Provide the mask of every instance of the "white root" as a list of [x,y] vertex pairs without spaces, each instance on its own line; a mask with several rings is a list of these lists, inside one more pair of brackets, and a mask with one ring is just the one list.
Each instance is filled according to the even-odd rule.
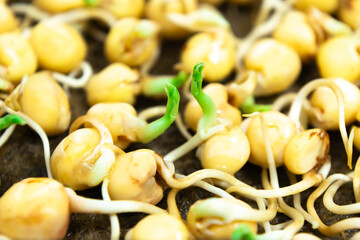
[[141,212],[149,214],[162,213],[167,213],[167,211],[151,204],[138,201],[126,200],[118,200],[106,201],[94,199],[91,199],[79,196],[75,192],[75,191],[69,188],[65,188],[69,198],[70,202],[70,208],[71,212],[76,213],[82,213],[115,214],[135,212]]
[[352,143],[349,141],[346,129],[345,120],[344,98],[343,94],[341,90],[333,81],[324,79],[315,79],[305,85],[301,88],[291,106],[289,113],[289,118],[293,120],[297,125],[300,129],[300,122],[299,122],[301,110],[302,110],[303,103],[309,94],[317,88],[321,86],[325,86],[330,88],[336,96],[338,107],[339,128],[344,146],[347,154],[348,160],[348,164],[351,163],[353,150],[352,147]]
[[76,9],[70,10],[64,13],[60,13],[51,17],[47,18],[46,17],[46,21],[51,21],[67,23],[79,22],[80,21],[92,19],[96,19],[101,21],[108,25],[110,27],[112,27],[117,21],[117,20],[113,14],[106,10],[99,8],[78,8]]
[[[119,220],[116,214],[110,214],[109,219],[110,217],[111,231],[111,235],[110,239],[112,240],[116,240],[120,239],[120,225]],[[112,200],[111,199],[108,192],[108,178],[105,178],[102,184],[101,190],[103,199],[108,202]]]
[[[54,72],[52,75],[55,80],[63,84],[64,86],[74,88],[84,88],[90,79],[93,74],[93,70],[91,65],[86,61],[84,61],[68,75],[65,75],[61,73]],[[82,75],[78,78],[74,78],[73,76],[80,72],[80,68],[81,69]]]
[[16,115],[22,118],[26,123],[29,126],[38,134],[42,141],[43,145],[44,155],[47,173],[47,174],[49,178],[53,178],[50,167],[50,146],[48,138],[46,134],[42,128],[34,121],[29,117],[23,113],[21,112],[16,111],[11,108],[6,106],[3,101],[1,103],[7,113]]
[[164,115],[166,112],[166,106],[154,106],[156,107],[151,107],[146,109],[142,111],[138,114],[138,118],[142,120],[147,122],[147,120],[160,116]]
[[7,141],[10,137],[14,131],[16,127],[16,125],[14,124],[12,125],[6,129],[2,135],[1,134],[0,141],[0,147],[2,147]]
[[205,133],[201,132],[197,132],[194,136],[182,145],[175,149],[171,151],[171,152],[164,156],[164,161],[167,162],[173,162],[175,161],[189,152],[198,146],[207,139],[216,134],[221,132],[226,131],[226,125],[222,124],[218,124],[208,129]]

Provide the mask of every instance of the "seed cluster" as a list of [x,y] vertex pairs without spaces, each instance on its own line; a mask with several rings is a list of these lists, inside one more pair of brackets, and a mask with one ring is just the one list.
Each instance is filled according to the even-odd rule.
[[[111,239],[313,239],[346,235],[355,240],[359,237],[352,231],[360,229],[360,218],[351,216],[359,213],[360,189],[360,161],[353,162],[360,149],[360,129],[357,123],[360,118],[360,0],[263,0],[256,3],[248,0],[235,0],[227,2],[220,0],[119,0],[33,1],[29,3],[0,1],[0,112],[2,167],[0,171],[0,239],[60,239],[72,237],[73,213],[103,214],[109,218],[108,234]],[[16,125],[27,125],[40,136],[43,153],[37,175],[30,171],[39,157],[26,150],[26,160],[17,149],[32,146],[39,149],[40,142],[36,140],[30,145],[18,143],[27,141],[18,137],[26,128],[14,132]],[[233,32],[243,23],[227,20],[223,12],[239,13],[243,9],[256,10],[251,29],[241,38]],[[354,199],[346,200],[347,205],[339,205],[333,199],[345,183],[351,183]],[[163,57],[175,58],[163,52],[167,44],[176,52],[178,62],[165,71],[157,71],[161,64],[170,64]],[[303,69],[317,67],[317,78],[299,83]],[[324,201],[321,208],[336,215],[336,222],[323,221],[324,211],[319,211],[315,202],[319,197]],[[16,167],[8,160],[19,159],[21,169],[31,165],[25,176],[18,177]],[[140,213],[149,214],[131,223],[121,213]],[[336,152],[342,154],[341,159],[347,159],[347,169],[339,171]],[[333,138],[341,150],[333,151]],[[12,156],[5,155],[12,143]],[[306,233],[310,226],[316,230]],[[288,89],[298,89],[292,94]],[[187,192],[196,197],[186,197]]]

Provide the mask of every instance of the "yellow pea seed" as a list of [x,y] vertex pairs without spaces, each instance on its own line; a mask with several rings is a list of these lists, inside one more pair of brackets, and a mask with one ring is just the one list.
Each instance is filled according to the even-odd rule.
[[[338,105],[335,94],[332,90],[327,87],[318,87],[313,93],[310,98],[310,102],[315,109],[315,110],[310,116],[310,121],[313,126],[321,128],[327,130],[335,130],[339,128],[338,111]],[[339,87],[342,93],[344,98],[345,120],[345,124],[347,125],[355,121],[357,112],[360,108],[360,94],[359,90],[357,86],[343,79],[337,78],[339,79],[333,79],[334,83]]]
[[329,135],[325,131],[321,129],[309,129],[293,137],[288,143],[285,148],[284,155],[284,163],[288,170],[293,173],[301,175],[306,173],[313,169],[317,166],[319,166],[325,161],[329,151],[330,143]]
[[108,102],[125,102],[130,104],[134,103],[137,95],[140,91],[140,87],[138,83],[140,77],[138,71],[130,68],[127,65],[119,63],[113,63],[91,78],[86,88],[86,93],[87,101],[89,105],[93,105],[97,103]]
[[63,12],[66,11],[77,8],[84,7],[86,6],[86,1],[82,0],[35,0],[31,2],[33,3],[32,4],[48,12],[55,13]]
[[24,75],[31,75],[36,71],[37,67],[37,59],[34,51],[32,47],[28,41],[17,32],[8,32],[0,35],[0,77],[13,82],[17,83],[21,80]]
[[100,6],[111,12],[116,18],[133,17],[137,17],[137,18],[141,17],[142,14],[144,9],[144,5],[145,1],[143,0],[113,0],[109,1],[100,1],[99,7]]
[[67,231],[70,213],[68,196],[63,186],[55,180],[44,178],[27,178],[15,184],[9,189],[5,193],[0,199],[0,232],[8,237],[12,239],[43,239],[48,240],[64,238]]
[[118,156],[112,170],[108,176],[109,180],[108,188],[111,199],[116,200],[136,200],[153,204],[157,204],[163,197],[163,191],[161,187],[157,182],[156,177],[155,179],[157,165],[154,156],[154,152],[150,150],[141,149]]
[[[157,48],[159,43],[158,40],[158,27],[155,22],[148,20],[141,20],[134,18],[125,18],[118,21],[111,29],[105,40],[105,52],[107,59],[111,62],[121,62],[133,67],[134,66],[139,66],[149,59]],[[139,29],[141,28],[147,28],[145,29]]]
[[359,83],[360,73],[360,57],[359,46],[354,36],[339,36],[330,39],[321,45],[317,54],[317,64],[319,68],[321,76],[324,78],[333,77],[341,77],[355,84]]
[[317,51],[317,40],[316,35],[309,22],[305,13],[298,11],[293,10],[287,13],[279,24],[275,30],[273,34],[273,38],[289,46],[295,50],[299,55],[302,61],[305,62],[312,60],[314,58]]
[[79,65],[85,58],[87,49],[86,44],[80,33],[70,26],[64,23],[46,21],[42,21],[34,27],[31,33],[30,40],[38,58],[39,64],[42,68],[59,72],[67,73]]
[[[236,108],[227,103],[228,98],[227,93],[225,86],[217,83],[213,83],[207,85],[203,90],[214,102],[216,106],[217,110],[217,114],[218,118],[228,119],[232,122],[234,126],[238,126],[241,122],[241,115],[240,111]],[[188,103],[185,108],[184,115],[184,119],[186,124],[194,131],[196,131],[198,122],[202,116],[202,110],[200,106],[196,100],[192,98]]]
[[181,69],[187,72],[192,72],[193,66],[199,62],[204,62],[206,66],[203,71],[204,79],[205,81],[214,82],[224,80],[233,70],[235,63],[235,45],[233,37],[230,33],[223,30],[216,31],[218,32],[199,33],[191,37],[186,43],[181,53]]
[[241,169],[248,159],[250,154],[250,147],[249,142],[244,132],[239,127],[235,127],[230,130],[226,132],[217,134],[210,138],[200,146],[197,151],[197,155],[201,162],[203,168],[208,169],[216,169],[224,171],[231,174],[234,174]]
[[357,29],[359,27],[360,23],[360,1],[358,0],[341,0],[338,12],[338,16],[340,20],[351,26],[353,29]]
[[[289,117],[279,112],[274,111],[262,112],[265,121],[265,125],[267,129],[272,151],[273,153],[276,166],[282,166],[284,162],[284,151],[286,146],[290,139],[296,135],[296,129],[295,124],[291,121]],[[251,119],[246,132],[250,145],[250,157],[249,161],[254,164],[263,167],[268,167],[268,161],[265,148],[265,143],[262,131],[260,116],[256,116]]]
[[4,3],[1,3],[0,1],[0,33],[2,33],[14,30],[18,26],[18,22],[15,17],[11,9]]
[[135,142],[139,140],[139,135],[146,123],[138,118],[135,108],[131,105],[126,103],[101,103],[94,105],[88,110],[87,115],[95,117],[102,121],[108,128],[112,136],[115,145],[124,150],[131,142]]
[[177,26],[170,22],[167,18],[167,14],[172,13],[180,13],[184,14],[189,13],[193,11],[197,8],[197,0],[176,0],[172,1],[160,0],[149,0],[145,9],[146,11],[146,15],[148,18],[157,22],[161,25],[161,33],[164,37],[174,39],[184,38],[185,36],[189,35],[189,32]]
[[65,185],[75,190],[82,190],[92,186],[90,177],[94,163],[94,159],[84,159],[100,142],[100,134],[93,128],[82,128],[84,129],[79,129],[71,133],[57,146],[52,155],[50,160],[52,173],[55,178]]
[[24,113],[40,125],[48,136],[56,135],[64,132],[69,126],[71,114],[69,106],[69,101],[67,95],[61,87],[52,77],[49,71],[43,71],[31,75],[22,87],[22,92],[18,101],[22,112]]
[[311,7],[315,7],[324,12],[328,13],[332,13],[336,11],[338,7],[339,3],[339,0],[329,0],[325,1],[323,0],[298,0],[296,1],[295,2],[295,7],[301,10],[305,11]]
[[[257,231],[257,223],[255,222],[241,221],[233,221],[230,223],[221,225],[213,224],[207,227],[207,232],[202,234],[196,233],[195,235],[197,239],[209,239],[213,240],[222,239],[229,239],[229,238],[239,225],[247,224],[251,231],[254,235]],[[206,220],[208,221],[212,218],[208,218],[203,220],[204,224]],[[202,224],[202,221],[199,221],[199,224]]]
[[240,220],[236,216],[238,212],[241,212],[250,207],[242,204],[239,204],[236,200],[227,198],[209,198],[200,200],[192,204],[188,212],[187,219],[189,229],[196,239],[228,239],[239,225],[246,224],[254,234],[257,232],[257,223],[252,221]]
[[189,234],[187,229],[184,223],[179,219],[169,214],[162,213],[164,214],[155,214],[147,216],[137,223],[137,225],[131,230],[128,233],[125,237],[125,240],[154,240],[152,239],[163,240],[173,239],[180,240],[189,240]]
[[255,96],[266,96],[282,92],[292,85],[297,79],[300,73],[301,67],[301,61],[299,56],[293,49],[278,41],[273,39],[267,38],[255,42],[246,55],[244,61],[247,69],[256,71],[260,73],[262,77],[259,80],[254,92]]

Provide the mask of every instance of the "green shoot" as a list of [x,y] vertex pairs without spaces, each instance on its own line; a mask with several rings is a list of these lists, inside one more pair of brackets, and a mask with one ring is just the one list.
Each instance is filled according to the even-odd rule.
[[140,21],[139,24],[137,24],[133,31],[135,37],[143,39],[145,39],[153,35],[156,30],[154,24],[149,21]]
[[272,109],[272,105],[260,105],[255,103],[255,100],[253,96],[248,96],[245,101],[240,108],[242,113],[245,114],[250,114],[256,112],[260,112],[269,111]]
[[166,92],[164,90],[167,82],[168,82],[175,86],[176,87],[180,87],[188,80],[190,75],[189,74],[184,72],[180,72],[177,76],[173,77],[159,77],[155,79],[144,82],[143,93],[146,96],[157,96],[162,94]]
[[0,77],[0,89],[1,91],[10,92],[14,89],[14,87],[12,83]]
[[202,118],[200,119],[197,127],[197,131],[201,132],[205,132],[215,123],[217,115],[216,112],[216,108],[215,104],[211,98],[206,94],[202,91],[202,83],[203,79],[202,75],[202,71],[205,65],[204,63],[199,63],[194,66],[193,72],[193,76],[191,84],[191,92],[201,107],[203,112]]
[[206,9],[201,9],[197,11],[198,15],[197,22],[207,24],[221,27],[226,29],[229,28],[230,25],[228,21],[220,14],[219,13],[212,10]]
[[232,240],[256,240],[257,238],[255,234],[254,235],[248,225],[244,223],[245,224],[240,224],[234,231],[232,234],[231,239]]
[[100,2],[100,0],[84,0],[84,2],[85,2],[87,6],[92,7],[93,7],[97,6]]
[[0,119],[0,130],[6,129],[7,128],[13,124],[24,125],[26,124],[25,120],[24,120],[20,117],[16,115],[12,114],[9,114],[1,118]]
[[179,93],[176,87],[170,83],[166,81],[165,91],[167,95],[168,99],[166,109],[164,116],[146,125],[143,129],[142,134],[141,141],[145,143],[149,142],[157,137],[163,133],[176,119],[178,112],[180,97]]

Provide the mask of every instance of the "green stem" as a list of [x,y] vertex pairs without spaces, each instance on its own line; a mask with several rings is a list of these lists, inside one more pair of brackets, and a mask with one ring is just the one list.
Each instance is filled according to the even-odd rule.
[[184,72],[180,72],[177,76],[173,77],[160,77],[144,82],[143,93],[144,95],[149,97],[153,96],[157,96],[162,94],[165,93],[165,86],[167,82],[168,82],[175,86],[176,87],[181,87],[188,79],[190,75],[189,74]]
[[88,7],[95,7],[99,5],[100,1],[101,0],[84,0],[84,1]]
[[156,29],[155,25],[151,22],[146,20],[142,21],[140,21],[135,27],[133,31],[134,36],[138,38],[145,39],[151,36],[155,33]]
[[272,105],[266,105],[256,104],[253,96],[248,96],[245,101],[242,105],[240,109],[243,114],[249,114],[255,112],[260,112],[269,111],[272,109]]
[[0,130],[6,129],[7,128],[13,124],[24,125],[26,124],[25,120],[24,120],[20,117],[16,115],[12,114],[9,114],[1,118],[0,119]]
[[245,224],[240,224],[234,231],[232,234],[231,239],[232,240],[257,240],[257,238],[255,234],[254,235],[248,225],[244,223]]
[[163,133],[176,119],[178,112],[180,97],[179,93],[176,87],[170,83],[168,82],[167,82],[165,87],[165,91],[167,95],[168,99],[166,109],[164,116],[148,124],[143,128],[141,140],[142,142],[146,143],[154,139]]
[[193,71],[193,76],[191,84],[191,92],[201,107],[203,112],[202,118],[200,119],[197,127],[197,131],[201,132],[201,131],[205,132],[215,123],[217,115],[216,112],[216,108],[215,104],[211,98],[206,94],[202,91],[202,83],[203,79],[202,75],[202,71],[205,65],[205,64],[201,62],[195,65]]

